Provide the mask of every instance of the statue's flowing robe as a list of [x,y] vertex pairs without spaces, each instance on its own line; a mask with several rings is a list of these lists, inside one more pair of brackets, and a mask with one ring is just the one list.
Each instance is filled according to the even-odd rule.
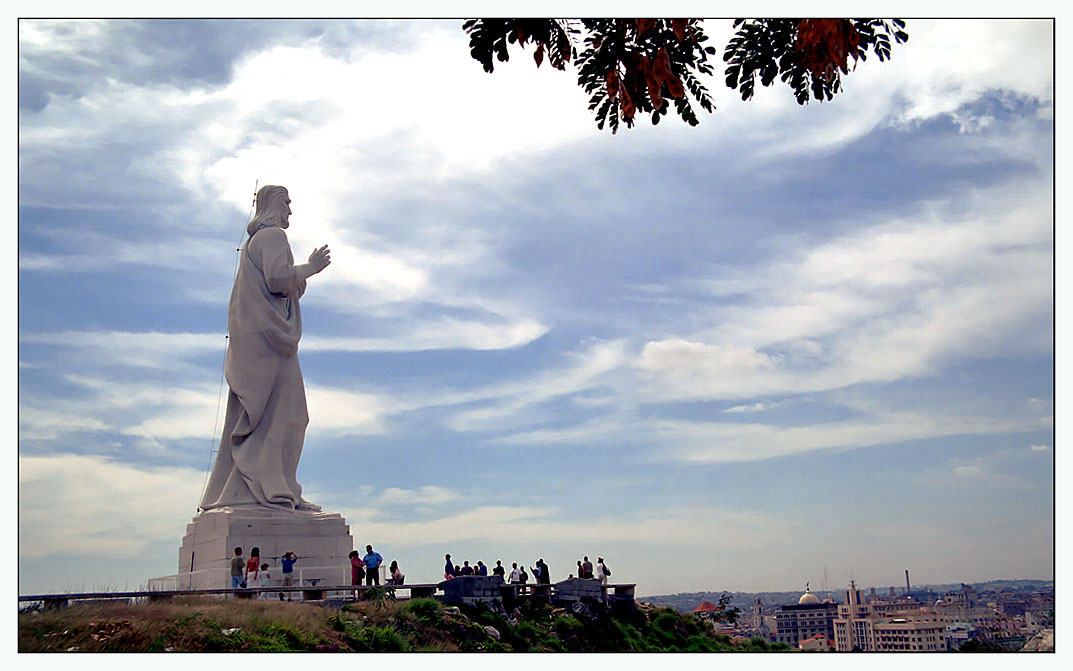
[[308,419],[304,385],[297,354],[301,331],[299,299],[306,289],[306,280],[297,273],[284,229],[272,225],[253,232],[242,249],[238,272],[230,298],[228,316],[229,341],[224,370],[230,388],[223,433],[216,460],[201,503],[203,510],[246,503],[293,509],[304,503],[296,475]]

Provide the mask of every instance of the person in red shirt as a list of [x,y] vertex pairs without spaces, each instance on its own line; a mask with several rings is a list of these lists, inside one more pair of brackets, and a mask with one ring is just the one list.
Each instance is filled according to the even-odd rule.
[[246,564],[245,579],[247,587],[254,587],[259,585],[258,581],[260,569],[259,547],[254,547],[251,551],[250,557]]
[[349,553],[352,569],[352,585],[361,585],[365,572],[364,567],[364,563],[360,557],[358,552],[355,550]]

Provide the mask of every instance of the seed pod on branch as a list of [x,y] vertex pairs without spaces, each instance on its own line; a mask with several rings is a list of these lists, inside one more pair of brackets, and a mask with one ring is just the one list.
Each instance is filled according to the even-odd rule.
[[626,87],[622,87],[620,91],[622,116],[624,120],[632,121],[636,111],[636,107],[630,97],[629,92]]

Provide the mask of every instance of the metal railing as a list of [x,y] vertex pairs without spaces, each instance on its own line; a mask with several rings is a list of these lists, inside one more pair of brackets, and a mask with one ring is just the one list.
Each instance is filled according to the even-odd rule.
[[[102,592],[24,595],[18,597],[18,602],[41,602],[47,607],[67,606],[70,601],[90,600],[147,599],[151,601],[169,599],[174,596],[230,596],[249,599],[261,594],[298,593],[305,600],[321,600],[331,593],[351,594],[352,598],[359,599],[363,593],[373,589],[388,587],[394,592],[406,591],[410,598],[423,597],[433,597],[444,590],[442,583],[373,586],[341,584],[313,584],[289,586],[273,586],[238,588],[178,589],[151,589],[123,592]],[[555,599],[562,585],[556,583],[544,585],[500,583],[500,592],[509,592],[518,597],[538,597]],[[604,600],[634,600],[635,584],[601,584],[600,589]],[[176,576],[165,576],[154,580],[162,581]]]
[[[193,589],[195,584],[210,584],[215,583],[225,588],[230,588],[230,568],[218,567],[151,578],[147,582],[147,589],[151,591],[159,591]],[[333,565],[329,566],[295,566],[296,586],[310,585],[315,586],[331,580],[338,584],[348,584],[350,580],[349,565]],[[281,571],[271,571],[276,576],[271,579],[272,585],[281,585]],[[386,569],[382,564],[378,569],[381,584],[386,583]],[[206,574],[218,574],[219,580],[214,576],[204,580],[195,580],[195,576],[202,576]],[[307,573],[320,575],[307,577]]]

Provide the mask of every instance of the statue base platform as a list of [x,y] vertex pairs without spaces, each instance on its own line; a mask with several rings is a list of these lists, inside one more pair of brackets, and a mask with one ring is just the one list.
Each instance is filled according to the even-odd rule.
[[339,513],[279,510],[257,505],[219,508],[200,512],[188,526],[179,551],[179,570],[176,579],[176,589],[209,589],[230,587],[230,563],[235,547],[242,547],[244,558],[248,560],[253,547],[259,547],[261,562],[269,564],[270,584],[277,585],[282,576],[280,557],[289,550],[300,558],[294,566],[294,578],[302,578],[304,584],[344,585],[350,583],[350,563],[348,555],[354,549],[349,527]]

